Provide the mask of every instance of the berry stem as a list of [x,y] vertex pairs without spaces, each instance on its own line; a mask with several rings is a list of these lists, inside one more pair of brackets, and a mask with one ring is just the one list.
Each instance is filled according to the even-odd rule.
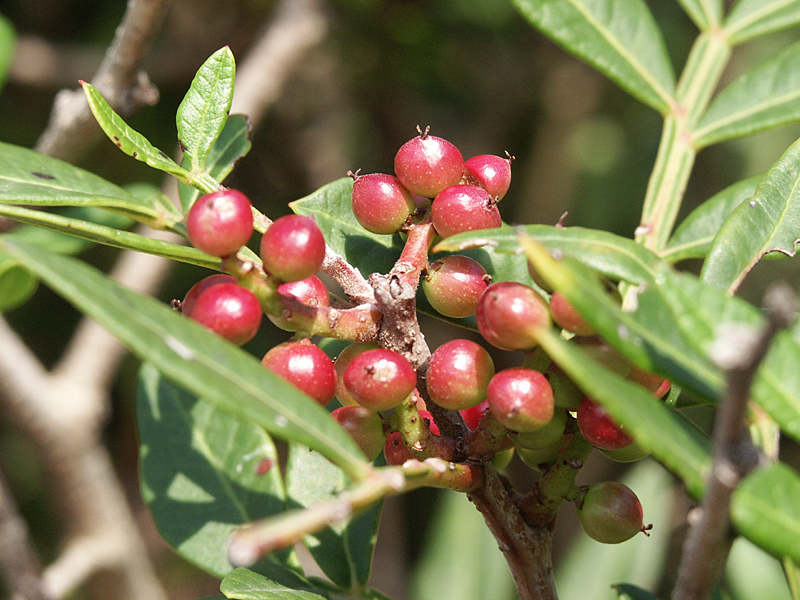
[[503,441],[509,432],[488,409],[482,416],[477,429],[470,432],[461,439],[459,444],[462,454],[468,457],[470,461],[483,462],[490,460],[499,450]]
[[397,428],[401,435],[405,444],[416,454],[424,458],[437,457],[447,460],[455,460],[454,445],[451,438],[445,438],[433,435],[418,411],[417,406],[419,395],[415,390],[408,398],[395,408],[395,414],[397,418]]
[[419,279],[422,272],[428,265],[428,253],[436,234],[432,224],[432,213],[429,209],[419,223],[412,224],[407,231],[408,236],[402,252],[389,275],[394,275],[403,282],[411,286],[416,290],[419,284]]

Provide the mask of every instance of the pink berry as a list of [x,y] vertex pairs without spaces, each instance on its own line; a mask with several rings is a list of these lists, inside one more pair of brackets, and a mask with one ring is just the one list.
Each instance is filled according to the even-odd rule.
[[477,405],[486,398],[487,388],[495,372],[494,364],[490,355],[485,349],[476,343],[465,339],[457,339],[446,343],[436,349],[431,357],[426,375],[427,390],[432,400],[441,407],[452,410],[461,410]]
[[484,400],[473,407],[461,410],[460,412],[470,430],[476,431],[485,412],[490,410],[488,400]]
[[253,293],[235,283],[221,282],[208,287],[198,295],[188,310],[184,309],[184,314],[236,345],[241,345],[252,339],[259,329],[263,313],[260,302]]
[[656,398],[662,398],[669,390],[671,386],[671,382],[663,377],[643,370],[634,366],[626,378],[637,383],[653,393]]
[[624,431],[623,427],[613,421],[603,406],[586,397],[580,404],[576,412],[578,426],[581,433],[588,442],[597,447],[604,450],[617,450],[630,445],[634,440]]
[[486,191],[478,187],[469,185],[454,185],[445,189],[436,196],[432,205],[432,219],[433,225],[439,235],[443,238],[469,231],[497,228],[502,225],[501,217],[496,203]]
[[422,289],[428,301],[435,310],[445,316],[453,318],[468,317],[475,313],[480,296],[489,284],[490,277],[478,262],[468,257],[460,255],[452,255],[437,260],[430,264],[427,274],[422,280]]
[[333,363],[327,354],[308,340],[284,342],[270,349],[262,359],[262,364],[268,369],[305,393],[321,405],[325,406],[333,399],[336,389],[336,374]]
[[201,280],[194,284],[189,290],[180,305],[181,312],[186,316],[190,316],[192,310],[197,299],[203,291],[214,285],[221,283],[237,283],[236,278],[230,275],[220,273],[216,273]]
[[361,405],[376,411],[387,410],[395,407],[408,397],[416,386],[416,374],[413,368],[404,357],[393,351],[382,348],[364,351],[354,358],[346,368],[344,374],[344,386],[356,402]]
[[550,326],[550,315],[548,306],[544,299],[532,288],[516,282],[497,282],[487,287],[480,299],[476,311],[476,319],[478,330],[487,342],[502,349],[523,350],[533,348],[537,343],[537,330]]
[[[330,305],[330,301],[328,289],[322,281],[316,276],[312,276],[298,281],[282,283],[277,289],[278,294],[285,297],[292,297],[301,303],[308,306],[322,307],[326,307]],[[290,317],[290,314],[282,314],[280,319],[268,314],[269,319],[277,326],[282,329],[289,331],[295,330],[287,325],[283,319]]]
[[498,372],[490,381],[487,391],[487,397],[492,414],[503,426],[512,431],[523,433],[535,431],[542,428],[552,420],[554,413],[554,402],[552,390],[546,378],[540,372],[525,368],[513,368]]
[[349,405],[351,406],[343,406],[332,411],[331,416],[348,432],[370,461],[374,460],[384,448],[386,437],[383,430],[383,423],[381,417],[375,412],[360,406]]
[[320,268],[325,256],[325,243],[324,236],[315,222],[311,217],[293,214],[280,217],[271,224],[262,237],[260,245],[260,254],[265,270],[271,275],[282,281],[296,281],[312,277]]
[[432,198],[448,187],[459,183],[462,177],[464,168],[464,161],[461,152],[451,143],[441,138],[427,134],[427,131],[405,143],[397,152],[394,163],[396,176],[404,186],[413,193],[426,198]]
[[221,190],[199,197],[192,206],[186,218],[186,228],[189,239],[194,247],[212,256],[223,257],[233,254],[249,241],[253,230],[252,206],[248,198],[241,192],[234,190]]
[[386,436],[386,442],[384,448],[384,453],[387,465],[399,466],[403,465],[406,461],[417,458],[415,456],[405,444],[400,433],[401,432],[393,432]]
[[602,543],[614,544],[623,542],[642,532],[646,532],[650,527],[643,526],[643,510],[640,502],[632,490],[623,484],[615,481],[607,481],[586,487],[583,491],[583,495],[576,500],[579,522],[586,533],[593,539]]
[[432,434],[438,436],[440,435],[440,431],[438,426],[435,422],[433,418],[432,413],[426,409],[417,409],[420,416],[426,423],[429,429]]
[[354,175],[354,182],[352,196],[352,207],[354,215],[361,226],[368,231],[378,234],[393,234],[399,230],[416,207],[411,193],[400,182],[396,177],[386,174],[369,174],[365,175]]
[[562,293],[555,291],[551,294],[550,305],[550,309],[553,321],[563,329],[576,335],[581,336],[589,336],[596,335],[597,331],[590,325],[570,302],[566,298]]
[[511,169],[512,157],[505,158],[493,155],[478,155],[467,160],[464,165],[469,177],[490,194],[497,202],[504,197],[509,188],[511,180]]
[[337,375],[337,387],[336,396],[340,403],[344,405],[353,405],[358,404],[347,390],[344,384],[344,374],[347,368],[354,358],[365,351],[380,348],[375,342],[357,342],[345,347],[334,361],[334,365]]

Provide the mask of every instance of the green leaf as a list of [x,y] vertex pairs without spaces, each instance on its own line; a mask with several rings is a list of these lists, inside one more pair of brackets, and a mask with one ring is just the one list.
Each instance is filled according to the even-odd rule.
[[178,108],[176,118],[178,138],[188,162],[190,171],[195,174],[204,173],[207,156],[222,131],[228,117],[233,98],[235,70],[234,56],[229,47],[225,46],[210,56],[197,72],[187,93]]
[[[251,147],[250,134],[250,124],[248,118],[244,115],[236,114],[230,116],[226,122],[222,131],[212,147],[205,161],[206,172],[218,182],[223,182],[227,176],[233,169],[236,162],[248,153]],[[193,203],[201,194],[200,190],[179,182],[179,194],[182,208],[185,214]]]
[[75,259],[49,254],[35,248],[0,239],[0,249],[22,263],[55,291],[106,328],[142,359],[152,362],[164,375],[189,391],[245,420],[249,420],[281,438],[298,441],[320,452],[344,470],[355,480],[364,477],[372,468],[350,436],[315,402],[292,385],[267,370],[252,356],[152,298],[131,292],[91,267]]
[[666,247],[659,255],[666,261],[672,263],[691,258],[703,258],[708,254],[713,240],[724,222],[736,207],[752,198],[758,185],[765,175],[759,175],[741,181],[726,188],[703,203],[685,218],[674,232]]
[[768,129],[800,120],[800,75],[796,67],[800,57],[800,43],[795,43],[743,75],[719,93],[702,116],[692,134],[693,145],[699,149],[724,140],[750,135]]
[[768,252],[780,252],[794,257],[797,242],[800,238],[800,168],[800,139],[777,161],[758,186],[752,200],[739,205],[724,222],[713,242],[700,275],[705,282],[733,293],[750,270]]
[[762,600],[766,598],[773,600],[792,600],[786,577],[779,561],[763,551],[743,537],[738,537],[734,541],[725,564],[725,579],[726,587],[731,590],[732,596],[738,600]]
[[679,0],[680,4],[698,28],[702,31],[706,31],[719,24],[722,18],[723,4],[721,0]]
[[618,596],[618,600],[658,600],[658,597],[645,590],[633,585],[627,584],[620,584],[612,586],[617,592]]
[[441,494],[432,523],[426,527],[426,534],[422,555],[413,574],[412,584],[413,598],[434,598],[442,600],[512,600],[517,597],[513,580],[502,554],[498,549],[497,543],[480,514],[463,494],[448,491]]
[[290,572],[278,573],[285,586],[275,581],[278,577],[269,578],[244,568],[238,568],[225,577],[222,582],[220,588],[226,598],[234,600],[327,600],[328,596],[323,590],[317,590],[308,582],[297,575]]
[[13,24],[4,16],[0,14],[0,84],[4,84],[11,66],[16,42],[16,36]]
[[34,293],[38,286],[38,280],[15,260],[0,252],[0,312],[6,312],[24,304]]
[[[525,243],[527,254],[553,288],[561,291],[589,323],[593,325],[608,342],[640,368],[663,375],[696,397],[714,403],[724,390],[724,375],[711,359],[712,347],[727,330],[745,328],[759,330],[765,327],[765,320],[759,311],[739,298],[726,296],[721,290],[708,286],[690,274],[677,273],[664,266],[653,281],[637,290],[636,300],[623,310],[611,299],[592,273],[573,259],[554,260],[541,247]],[[782,430],[795,439],[800,439],[800,373],[795,366],[800,363],[800,346],[790,332],[782,332],[777,336],[769,353],[756,374],[751,396],[780,426]],[[594,395],[594,388],[588,387],[584,390]]]
[[206,193],[214,191],[220,186],[212,178],[204,174],[194,174],[175,163],[167,154],[153,146],[143,135],[129,127],[125,122],[110,106],[95,87],[88,83],[82,82],[85,94],[91,110],[100,126],[112,142],[127,154],[151,167],[172,175],[184,183],[197,187]]
[[295,213],[314,217],[325,237],[326,241],[332,249],[343,256],[366,277],[375,272],[386,273],[391,269],[401,252],[399,235],[379,235],[368,232],[358,224],[352,211],[352,193],[353,179],[345,177],[324,186],[306,197],[290,203],[290,207]]
[[641,0],[512,0],[514,4],[531,24],[568,51],[600,71],[638,99],[662,113],[666,113],[674,102],[674,73],[660,32],[646,4]]
[[797,473],[783,463],[773,463],[768,466],[759,468],[747,475],[733,493],[731,505],[731,520],[738,531],[750,540],[777,557],[787,556],[796,562],[800,561],[800,505],[797,500],[800,496],[800,478]]
[[468,232],[447,238],[434,247],[434,251],[457,251],[472,247],[485,245],[499,253],[519,254],[519,233],[523,232],[548,248],[558,251],[565,256],[574,257],[598,272],[612,279],[626,281],[636,285],[653,281],[663,262],[654,254],[632,240],[603,231],[578,227],[565,228],[542,225],[530,225],[523,227],[514,227],[504,226],[498,229]]
[[168,226],[171,221],[170,215],[161,207],[149,204],[123,189],[93,174],[62,161],[49,157],[28,149],[0,142],[0,204],[18,204],[32,206],[73,206],[106,208],[157,228]]
[[738,0],[731,9],[724,23],[723,35],[727,36],[730,43],[734,45],[784,29],[797,25],[800,21],[800,5],[794,0]]
[[284,492],[276,449],[271,439],[261,427],[238,418],[187,392],[166,379],[150,364],[145,364],[140,371],[137,399],[137,418],[140,441],[140,472],[143,495],[162,537],[186,559],[219,578],[234,570],[227,557],[228,538],[236,528],[246,523],[284,511]]
[[[662,467],[652,460],[646,459],[634,464],[620,480],[635,492],[643,507],[645,523],[654,525],[650,537],[638,535],[623,543],[614,545],[600,544],[579,531],[562,560],[556,563],[555,575],[559,596],[565,598],[605,599],[613,597],[610,587],[616,588],[620,598],[626,598],[624,593],[631,592],[627,598],[652,600],[653,595],[641,596],[633,595],[634,585],[655,590],[669,554],[669,547],[673,525],[674,497],[672,491],[674,480]],[[569,507],[570,516],[575,515],[573,507]]]
[[[374,547],[377,536],[377,529],[382,503],[379,502],[349,521],[337,524],[305,537],[304,543],[326,576],[342,589],[357,589],[365,586],[369,578]],[[328,499],[348,486],[349,480],[342,471],[319,454],[302,445],[292,444],[289,449],[289,455],[286,468],[286,488],[290,508],[307,508],[316,502]]]
[[[0,215],[34,226],[85,240],[118,248],[138,251],[216,270],[220,270],[221,262],[219,258],[210,256],[194,248],[152,238],[120,229],[60,215],[21,207],[0,205]],[[48,248],[41,244],[36,244],[41,248]]]

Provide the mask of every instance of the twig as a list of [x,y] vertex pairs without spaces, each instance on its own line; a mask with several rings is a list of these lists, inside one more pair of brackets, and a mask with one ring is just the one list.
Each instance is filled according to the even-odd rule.
[[719,404],[712,439],[713,462],[705,496],[699,510],[699,517],[691,527],[685,542],[676,585],[672,596],[673,600],[702,600],[708,598],[713,586],[721,571],[732,541],[729,531],[730,499],[736,487],[744,475],[758,465],[759,453],[749,440],[744,423],[751,386],[758,368],[768,352],[771,342],[778,332],[788,326],[796,311],[795,300],[788,286],[772,286],[765,297],[765,303],[768,313],[768,324],[764,331],[757,335],[739,330],[719,342],[721,347],[738,349],[735,355],[726,353],[723,366],[727,369],[727,383],[725,393]]
[[[158,98],[158,93],[140,67],[153,35],[161,25],[168,4],[168,0],[129,0],[123,19],[92,82],[113,108],[123,115],[129,115],[143,105],[154,104]],[[100,137],[101,131],[91,113],[82,90],[62,90],[56,97],[48,126],[36,143],[36,150],[54,157],[75,161]]]

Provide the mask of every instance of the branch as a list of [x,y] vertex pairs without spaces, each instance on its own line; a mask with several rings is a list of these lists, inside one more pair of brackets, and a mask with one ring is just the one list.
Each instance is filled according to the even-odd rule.
[[717,412],[712,439],[713,462],[706,493],[700,508],[698,520],[691,526],[685,542],[676,585],[672,596],[673,600],[700,600],[708,597],[722,569],[732,541],[729,531],[730,500],[735,488],[743,477],[758,464],[761,457],[747,435],[744,422],[751,387],[758,368],[765,357],[776,334],[788,326],[796,311],[796,302],[788,286],[774,286],[766,293],[765,302],[768,313],[768,325],[759,335],[751,331],[736,330],[720,338],[715,346],[723,351],[716,353],[715,359],[727,370],[727,386]]

